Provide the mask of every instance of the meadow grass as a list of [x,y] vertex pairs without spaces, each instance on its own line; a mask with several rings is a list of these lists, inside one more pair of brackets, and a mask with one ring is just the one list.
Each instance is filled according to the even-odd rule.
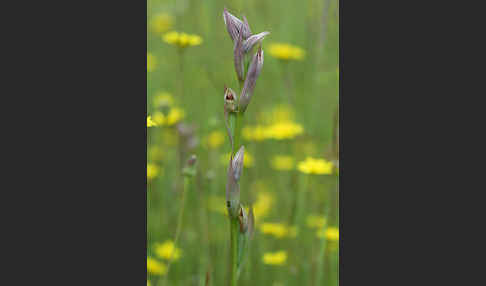
[[[231,147],[226,134],[223,109],[223,88],[225,83],[239,94],[240,90],[233,63],[233,45],[223,21],[222,12],[224,6],[237,17],[245,15],[253,32],[271,31],[261,44],[265,54],[265,62],[247,110],[240,140],[245,147],[245,167],[240,182],[241,201],[246,208],[251,203],[255,209],[256,230],[237,285],[338,285],[338,244],[333,227],[338,227],[338,175],[335,168],[329,173],[319,162],[298,168],[308,158],[323,159],[325,163],[335,160],[337,151],[334,145],[335,116],[338,105],[338,48],[338,5],[336,0],[318,1],[256,1],[169,1],[147,0],[147,52],[152,56],[148,59],[147,86],[147,111],[157,126],[148,127],[147,160],[148,164],[147,193],[147,256],[159,263],[159,268],[149,268],[147,275],[151,285],[162,285],[167,278],[167,285],[207,285],[227,285],[230,243],[225,197],[227,170]],[[283,61],[270,54],[271,45],[278,43],[292,44],[306,52],[302,59]],[[182,53],[179,46],[164,41],[163,37],[171,30],[199,36],[203,42],[196,45],[187,44]],[[191,154],[196,154],[198,159],[196,174],[190,183],[186,185],[184,203],[181,189],[176,182],[183,182],[181,167]],[[173,246],[181,209],[185,203],[183,221],[177,243]],[[179,127],[183,123],[195,130]]]

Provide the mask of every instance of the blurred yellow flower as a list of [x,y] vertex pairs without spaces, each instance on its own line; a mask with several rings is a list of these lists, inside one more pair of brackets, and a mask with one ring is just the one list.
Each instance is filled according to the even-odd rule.
[[[254,163],[254,159],[252,155],[245,150],[244,157],[243,165],[246,167],[253,167]],[[225,165],[228,165],[231,155],[230,153],[226,153],[221,156],[221,163]]]
[[290,121],[291,115],[285,111],[279,110],[275,115],[270,117],[264,118],[264,121],[271,122],[271,125],[259,125],[251,126],[251,125],[243,127],[242,131],[243,139],[251,141],[261,141],[267,139],[275,139],[277,140],[292,139],[299,135],[303,133],[303,128],[300,124]]
[[154,122],[151,116],[147,116],[147,127],[150,127],[157,126],[157,123]]
[[159,111],[154,113],[152,119],[155,123],[157,125],[163,125],[165,122],[165,117],[162,112]]
[[151,286],[151,284],[149,280],[147,280],[147,286]]
[[172,27],[173,23],[173,17],[170,15],[166,13],[161,13],[154,16],[153,17],[151,21],[151,26],[154,32],[157,33],[163,33],[167,31]]
[[267,215],[273,204],[274,200],[273,196],[269,194],[271,193],[265,192],[258,192],[256,201],[253,207],[255,219],[255,221],[261,220],[263,218]]
[[292,122],[279,122],[281,123],[276,123],[268,127],[267,132],[268,137],[271,138],[278,140],[288,139],[292,139],[299,135],[303,133],[303,127],[299,124]]
[[294,158],[291,156],[281,155],[277,155],[272,158],[271,164],[274,169],[283,171],[292,170],[294,167]]
[[292,107],[283,103],[272,108],[270,112],[263,112],[259,114],[259,120],[261,120],[266,123],[271,124],[282,122],[292,122],[295,118],[295,113]]
[[147,71],[150,72],[154,71],[157,65],[157,60],[155,56],[151,53],[147,53]]
[[160,107],[169,106],[169,107],[173,105],[174,101],[173,97],[170,93],[166,92],[158,92],[154,97],[153,101],[154,105],[158,108]]
[[309,157],[304,161],[299,162],[298,167],[299,171],[300,171],[307,174],[331,174],[332,172],[333,166],[332,162],[327,161],[323,159],[317,159],[310,157]]
[[264,254],[263,257],[263,262],[264,264],[273,265],[284,265],[287,259],[287,252],[285,251],[278,251],[274,253],[269,252]]
[[158,125],[172,126],[173,125],[177,123],[185,117],[185,112],[181,109],[177,107],[174,107],[169,110],[169,113],[165,117],[163,113],[159,111],[154,113],[153,116],[153,121]]
[[158,243],[155,244],[155,252],[158,257],[164,259],[171,260],[171,259],[175,261],[179,259],[181,250],[180,249],[175,247],[175,245],[172,241],[168,240],[163,243],[162,244]]
[[262,233],[274,236],[277,238],[291,237],[295,237],[297,234],[297,228],[295,227],[290,227],[285,224],[279,223],[264,223],[260,225],[260,229]]
[[305,55],[305,51],[299,47],[288,44],[282,43],[274,43],[269,45],[269,51],[270,55],[278,59],[285,60],[301,60],[303,59]]
[[306,223],[309,228],[317,228],[319,229],[324,227],[326,223],[326,218],[322,216],[316,215],[309,215],[306,220]]
[[225,136],[223,132],[219,131],[212,131],[207,137],[207,144],[209,148],[213,148],[213,149],[217,148],[223,144]]
[[183,110],[179,108],[175,107],[173,108],[171,108],[168,115],[167,114],[167,119],[165,124],[168,126],[171,126],[175,124],[181,120],[185,117],[185,114]]
[[147,179],[150,180],[154,179],[160,172],[160,168],[157,165],[150,163],[148,164],[147,165]]
[[183,48],[189,46],[196,46],[201,44],[202,43],[202,39],[200,36],[191,34],[187,34],[182,32],[181,33],[174,31],[166,33],[163,37],[164,41],[170,44],[179,46],[179,47]]
[[316,235],[320,238],[325,238],[330,241],[338,241],[339,239],[339,229],[336,227],[327,227],[329,228],[319,230]]
[[259,125],[255,125],[257,126],[247,126],[243,127],[242,132],[243,137],[245,140],[252,141],[260,141],[264,140],[268,138],[267,133],[267,129],[265,126]]
[[156,260],[152,258],[148,257],[147,260],[147,270],[150,274],[157,275],[165,275],[167,270],[165,264]]

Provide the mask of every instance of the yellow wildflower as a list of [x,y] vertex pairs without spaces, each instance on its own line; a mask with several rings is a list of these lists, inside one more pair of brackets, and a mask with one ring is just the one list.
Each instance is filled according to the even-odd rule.
[[283,60],[301,60],[303,59],[305,55],[305,51],[299,47],[288,44],[282,43],[274,43],[270,45],[269,50],[270,55],[278,59]]
[[297,228],[295,227],[290,227],[285,224],[279,223],[264,223],[260,225],[260,229],[262,233],[275,236],[277,238],[291,237],[295,237],[297,234]]
[[219,131],[212,131],[207,137],[207,145],[211,148],[217,148],[223,144],[225,136],[223,132]]
[[166,117],[162,112],[158,111],[153,114],[153,119],[156,124],[160,125],[171,126],[175,124],[181,120],[185,117],[185,114],[183,110],[177,107],[172,107]]
[[288,232],[287,227],[286,225],[278,223],[264,223],[259,226],[262,232],[262,233],[272,235],[278,238],[282,238],[286,236]]
[[147,127],[150,127],[157,126],[157,123],[153,121],[153,120],[151,116],[148,116],[147,119]]
[[176,32],[177,31],[173,31],[168,33],[163,36],[164,41],[170,44],[179,46],[179,47],[183,48],[189,46],[196,46],[201,44],[202,43],[202,39],[200,36],[196,35],[189,34]]
[[[250,154],[245,150],[244,157],[243,165],[246,167],[252,167],[254,164],[254,159],[252,155]],[[229,158],[230,160],[231,154],[229,153],[225,154],[224,153],[221,157],[221,162],[226,165],[229,163]]]
[[154,71],[157,65],[157,60],[155,56],[151,53],[147,53],[147,71],[150,72]]
[[165,124],[168,126],[171,126],[183,119],[185,116],[185,114],[183,110],[179,108],[175,107],[173,108],[171,108],[168,115],[167,114],[167,119]]
[[267,132],[267,128],[261,125],[257,125],[255,126],[247,126],[243,127],[242,132],[243,137],[245,140],[254,141],[260,141],[264,140],[268,138]]
[[339,239],[339,229],[336,227],[327,227],[329,228],[319,230],[316,235],[320,238],[325,238],[330,241],[338,241]]
[[180,255],[180,249],[175,247],[175,245],[172,241],[168,240],[163,243],[162,244],[158,243],[155,244],[155,252],[157,256],[164,259],[171,260],[171,259],[175,261],[179,259]]
[[156,260],[152,258],[148,257],[147,260],[147,270],[150,274],[157,275],[165,275],[167,270],[165,264]]
[[302,134],[303,132],[303,127],[299,124],[292,122],[279,122],[281,123],[276,123],[268,127],[267,132],[268,136],[271,138],[278,140],[288,139],[292,139],[298,135]]
[[314,215],[309,215],[306,220],[307,226],[310,228],[316,228],[320,229],[324,227],[326,223],[326,218],[322,216]]
[[156,107],[171,106],[173,105],[174,101],[173,97],[170,93],[166,92],[158,92],[154,97],[153,102]]
[[288,105],[281,104],[276,106],[268,112],[262,112],[259,116],[259,120],[261,120],[267,123],[272,124],[282,122],[291,122],[293,121],[295,117],[295,113],[293,109],[293,108]]
[[153,17],[151,21],[151,26],[152,28],[155,33],[163,33],[167,31],[172,27],[173,23],[173,17],[170,15],[166,13],[162,13],[154,16]]
[[274,169],[283,171],[292,170],[294,167],[294,158],[291,156],[281,155],[277,155],[275,156],[274,156],[271,162],[271,164]]
[[287,252],[285,251],[277,251],[279,252],[271,253],[271,252],[263,254],[263,262],[264,264],[273,265],[281,265],[285,263],[287,259]]
[[274,198],[267,192],[258,192],[257,198],[255,203],[253,206],[255,221],[257,221],[261,219],[267,215],[273,204],[274,200]]
[[323,159],[315,159],[311,157],[309,157],[304,161],[299,162],[298,167],[299,171],[300,171],[307,174],[331,174],[332,172],[333,166],[332,162],[327,161]]
[[165,121],[166,121],[165,117],[163,113],[158,111],[154,113],[152,118],[156,125],[164,125]]
[[147,179],[150,180],[154,179],[160,172],[160,168],[157,165],[150,163],[148,164],[147,165]]

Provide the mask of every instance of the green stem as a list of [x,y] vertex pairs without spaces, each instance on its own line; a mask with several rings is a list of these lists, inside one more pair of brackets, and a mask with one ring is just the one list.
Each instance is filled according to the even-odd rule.
[[237,284],[237,269],[238,247],[238,233],[239,229],[238,220],[235,218],[230,218],[230,233],[231,245],[230,252],[231,250],[230,257],[231,269],[230,282],[230,286],[236,286]]
[[179,92],[181,100],[182,102],[184,98],[184,50],[183,48],[179,48],[177,52],[178,52],[179,66]]
[[237,152],[240,146],[241,135],[241,131],[243,123],[243,114],[239,112],[235,114],[235,121],[234,140],[234,148],[232,156]]
[[307,191],[309,180],[310,175],[308,174],[301,174],[299,180],[299,187],[296,196],[297,196],[296,201],[296,208],[294,216],[293,225],[301,225],[303,213],[303,211],[306,206],[306,199]]
[[[178,219],[176,229],[176,233],[174,239],[174,249],[177,249],[178,241],[182,227],[184,210],[185,206],[186,197],[186,193],[189,186],[190,181],[190,177],[184,176],[184,187],[182,190],[182,197],[181,206],[179,210]],[[163,285],[167,285],[167,281],[169,274],[170,268],[173,258],[173,257],[170,258],[168,262],[166,275],[165,276]]]
[[[320,239],[322,240],[316,268],[317,274],[316,284],[314,285],[323,285],[328,283],[321,283],[322,277],[322,273],[324,272],[325,254],[326,254],[327,242],[325,235],[324,234],[324,237]],[[326,223],[323,228],[322,230],[325,234],[325,232],[329,223],[329,215],[330,209],[331,208],[327,207],[326,216],[325,214]]]

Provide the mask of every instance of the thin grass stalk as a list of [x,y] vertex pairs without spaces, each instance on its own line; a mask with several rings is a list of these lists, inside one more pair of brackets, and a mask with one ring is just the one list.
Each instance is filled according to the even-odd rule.
[[[323,285],[328,283],[321,283],[325,265],[325,258],[327,246],[327,238],[324,236],[321,240],[321,244],[316,268],[317,270],[317,277],[315,286],[316,285]],[[329,222],[329,215],[330,209],[329,205],[326,209],[325,220],[326,222],[322,229],[323,233],[325,234],[325,232],[328,226]]]
[[310,175],[308,174],[301,174],[300,178],[299,179],[299,186],[298,191],[296,197],[296,207],[294,216],[293,221],[293,225],[301,225],[302,221],[303,213],[306,203],[306,199],[308,184],[309,186]]
[[[177,224],[176,229],[176,233],[174,239],[174,249],[177,249],[180,233],[182,228],[184,211],[185,207],[186,196],[187,190],[189,187],[190,182],[190,178],[186,176],[184,176],[184,183],[183,187],[182,192],[181,206],[179,210]],[[170,271],[170,267],[172,263],[173,257],[170,258],[167,265],[167,270],[166,274],[164,278],[163,285],[167,285],[168,275],[169,277]]]
[[230,235],[231,247],[230,254],[231,272],[230,285],[232,286],[236,286],[238,277],[237,273],[237,269],[238,247],[238,235],[239,227],[238,220],[236,219],[231,219],[230,217]]
[[178,51],[178,55],[179,73],[179,92],[181,100],[183,103],[184,95],[184,48],[178,48],[177,53]]

